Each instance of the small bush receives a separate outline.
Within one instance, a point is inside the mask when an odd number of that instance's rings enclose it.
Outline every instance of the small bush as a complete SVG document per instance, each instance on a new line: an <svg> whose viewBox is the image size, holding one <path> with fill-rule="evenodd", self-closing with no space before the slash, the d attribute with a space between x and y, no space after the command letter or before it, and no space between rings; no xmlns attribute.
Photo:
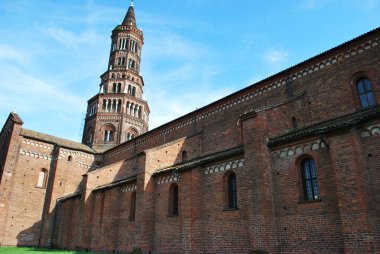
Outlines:
<svg viewBox="0 0 380 254"><path fill-rule="evenodd" d="M269 252L264 250L253 250L255 251L250 251L250 254L269 254Z"/></svg>
<svg viewBox="0 0 380 254"><path fill-rule="evenodd" d="M142 249L139 247L135 247L131 253L132 254L142 254Z"/></svg>

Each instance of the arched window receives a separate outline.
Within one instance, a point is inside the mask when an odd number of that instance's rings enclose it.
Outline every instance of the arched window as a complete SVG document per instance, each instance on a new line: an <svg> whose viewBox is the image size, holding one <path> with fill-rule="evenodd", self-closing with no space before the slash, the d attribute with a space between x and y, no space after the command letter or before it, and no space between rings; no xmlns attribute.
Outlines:
<svg viewBox="0 0 380 254"><path fill-rule="evenodd" d="M113 137L114 131L112 130L105 130L104 133L104 141L107 142L113 141Z"/></svg>
<svg viewBox="0 0 380 254"><path fill-rule="evenodd" d="M115 93L116 93L117 89L116 83L113 83L113 85L112 92Z"/></svg>
<svg viewBox="0 0 380 254"><path fill-rule="evenodd" d="M237 191L236 178L236 174L232 172L228 172L226 178L226 203L227 209L237 209Z"/></svg>
<svg viewBox="0 0 380 254"><path fill-rule="evenodd" d="M176 184L172 184L169 190L169 216L177 216L179 215L178 202L178 185Z"/></svg>
<svg viewBox="0 0 380 254"><path fill-rule="evenodd" d="M136 96L136 88L134 86L132 89L132 95L135 96Z"/></svg>
<svg viewBox="0 0 380 254"><path fill-rule="evenodd" d="M68 161L71 162L72 160L72 156L70 156L72 155L68 156Z"/></svg>
<svg viewBox="0 0 380 254"><path fill-rule="evenodd" d="M42 188L46 188L47 176L47 171L46 169L42 169L39 173L37 185L37 187Z"/></svg>
<svg viewBox="0 0 380 254"><path fill-rule="evenodd" d="M136 204L136 193L135 191L131 194L130 207L130 211L129 220L133 221L135 220Z"/></svg>
<svg viewBox="0 0 380 254"><path fill-rule="evenodd" d="M371 82L367 79L365 78L363 78L357 81L357 89L361 105L362 109L364 109L375 106L375 101L372 90L372 86Z"/></svg>
<svg viewBox="0 0 380 254"><path fill-rule="evenodd" d="M307 201L310 201L320 199L320 195L318 187L316 169L314 160L311 158L307 158L301 161L301 168L303 190L303 199Z"/></svg>

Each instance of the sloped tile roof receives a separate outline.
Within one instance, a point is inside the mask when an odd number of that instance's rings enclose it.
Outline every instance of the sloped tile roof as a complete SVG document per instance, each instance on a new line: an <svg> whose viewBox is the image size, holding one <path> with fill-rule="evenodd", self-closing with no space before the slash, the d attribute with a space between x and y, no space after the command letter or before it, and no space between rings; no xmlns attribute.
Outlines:
<svg viewBox="0 0 380 254"><path fill-rule="evenodd" d="M50 143L59 145L59 146L71 149L78 150L91 153L93 154L97 151L83 144L76 142L60 138L50 135L37 132L28 129L22 128L20 134L22 136L31 138L43 141Z"/></svg>
<svg viewBox="0 0 380 254"><path fill-rule="evenodd" d="M244 147L242 146L238 146L240 147L237 147L220 152L208 155L201 157L182 163L173 166L160 169L156 170L153 175L154 176L164 173L174 171L180 171L192 168L206 163L236 155L243 154L244 152Z"/></svg>
<svg viewBox="0 0 380 254"><path fill-rule="evenodd" d="M336 118L323 122L307 127L289 132L270 138L268 142L268 147L273 147L280 144L296 140L307 136L320 134L325 133L336 130L349 127L360 123L380 116L380 107L376 107L374 108L357 112Z"/></svg>

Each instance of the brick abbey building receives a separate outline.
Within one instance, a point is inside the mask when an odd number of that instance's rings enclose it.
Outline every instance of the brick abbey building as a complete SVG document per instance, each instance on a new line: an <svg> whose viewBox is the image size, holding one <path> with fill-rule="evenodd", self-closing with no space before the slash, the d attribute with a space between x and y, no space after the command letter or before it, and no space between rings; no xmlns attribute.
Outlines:
<svg viewBox="0 0 380 254"><path fill-rule="evenodd" d="M159 127L148 132L149 110L148 103L142 99L144 83L139 71L143 34L137 27L133 5L122 22L113 31L108 69L101 77L99 93L89 100L82 144L25 129L21 118L15 113L10 114L0 134L0 245L38 246L68 249L84 249L96 251L128 252L137 247L148 253L252 253L256 250L264 250L270 253L380 253L380 29L376 29Z"/></svg>

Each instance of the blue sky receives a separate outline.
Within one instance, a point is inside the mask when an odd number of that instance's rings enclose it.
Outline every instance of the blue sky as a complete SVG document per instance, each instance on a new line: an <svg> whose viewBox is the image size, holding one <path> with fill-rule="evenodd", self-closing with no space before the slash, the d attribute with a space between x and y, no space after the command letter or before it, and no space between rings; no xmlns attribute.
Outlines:
<svg viewBox="0 0 380 254"><path fill-rule="evenodd" d="M151 108L150 125L151 129L212 102L218 99L371 30L380 26L380 0L292 0L274 1L244 0L135 0L134 4L138 27L143 30L145 39L142 55L141 72L145 82L145 96ZM77 141L81 140L83 121L87 100L99 91L99 76L106 70L111 42L110 37L112 29L123 20L129 5L129 0L0 0L0 126L4 123L8 115L14 108L24 121L25 128Z"/></svg>

